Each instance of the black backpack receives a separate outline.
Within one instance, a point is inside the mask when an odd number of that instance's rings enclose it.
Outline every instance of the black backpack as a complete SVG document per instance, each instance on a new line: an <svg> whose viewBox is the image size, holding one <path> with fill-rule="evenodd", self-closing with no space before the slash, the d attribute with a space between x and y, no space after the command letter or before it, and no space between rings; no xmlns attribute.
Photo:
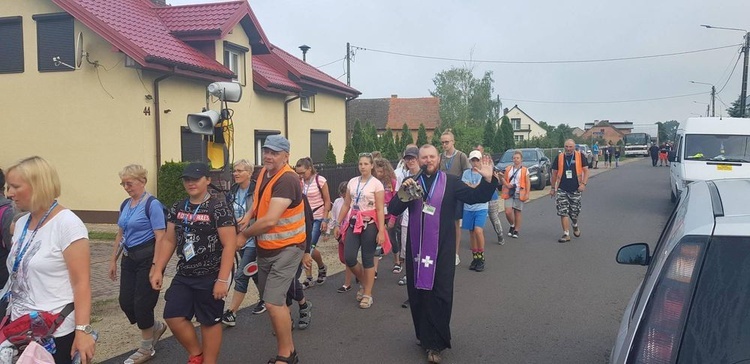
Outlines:
<svg viewBox="0 0 750 364"><path fill-rule="evenodd" d="M312 232L313 228L314 220L313 210L311 208L306 195L302 194L303 198L304 210L305 217L306 239L306 253L310 250L312 238Z"/></svg>
<svg viewBox="0 0 750 364"><path fill-rule="evenodd" d="M149 196L146 201L145 206L145 213L146 217L150 222L150 208L153 201L159 201L153 195L149 195ZM162 204L163 215L164 215L165 226L166 228L167 224L168 211L165 206ZM130 199L131 198L128 198L123 201L120 207L120 213L122 213L126 205Z"/></svg>

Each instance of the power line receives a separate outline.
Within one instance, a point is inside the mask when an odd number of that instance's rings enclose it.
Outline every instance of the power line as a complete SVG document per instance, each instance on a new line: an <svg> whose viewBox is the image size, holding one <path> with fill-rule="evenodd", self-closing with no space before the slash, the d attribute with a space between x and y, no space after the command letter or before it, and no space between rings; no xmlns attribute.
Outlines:
<svg viewBox="0 0 750 364"><path fill-rule="evenodd" d="M699 93L695 93L671 96L659 97L655 98L639 99L624 100L608 101L554 101L532 100L521 99L505 98L500 98L506 100L520 102L536 103L553 104L611 104L624 103L641 102L654 101L686 97L699 95L703 95L708 94L705 92L701 92Z"/></svg>
<svg viewBox="0 0 750 364"><path fill-rule="evenodd" d="M379 53L406 57L437 60L480 63L511 64L556 64L579 63L587 63L608 62L634 60L674 56L705 52L735 47L740 44L732 44L732 45L711 48L669 53L652 55L598 59L578 60L559 60L537 61L523 61L501 60L480 60L443 57L419 55L369 48L354 46L351 48Z"/></svg>
<svg viewBox="0 0 750 364"><path fill-rule="evenodd" d="M342 61L347 57L343 57L338 59L322 65L320 66L315 67L317 68L322 68L340 61Z"/></svg>
<svg viewBox="0 0 750 364"><path fill-rule="evenodd" d="M739 54L732 70L727 78L726 82L724 84L721 88L717 93L718 94L722 92L727 85L729 81L730 81L733 74L736 69L738 63L740 59L740 55Z"/></svg>

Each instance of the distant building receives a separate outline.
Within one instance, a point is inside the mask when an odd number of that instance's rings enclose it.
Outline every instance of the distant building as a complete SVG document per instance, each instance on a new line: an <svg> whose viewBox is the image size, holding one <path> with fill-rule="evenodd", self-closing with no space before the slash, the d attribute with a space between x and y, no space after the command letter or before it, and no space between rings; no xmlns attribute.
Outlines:
<svg viewBox="0 0 750 364"><path fill-rule="evenodd" d="M593 122L585 123L584 130L588 130L595 126L601 122L605 122L613 127L617 129L625 134L629 134L632 130L634 126L633 122L625 121L621 121L599 120L594 120Z"/></svg>
<svg viewBox="0 0 750 364"><path fill-rule="evenodd" d="M603 139L607 142L611 142L615 144L624 138L625 135L630 133L630 129L624 129L622 130L614 126L605 120L602 120L588 128L580 137L586 140ZM630 123L631 128L632 130L632 123Z"/></svg>
<svg viewBox="0 0 750 364"><path fill-rule="evenodd" d="M514 139L516 142L520 142L534 138L543 138L547 134L546 130L542 127L530 116L516 105L513 108L504 110L504 115L508 117L513 128L514 132ZM500 121L498 121L498 128L500 125Z"/></svg>
<svg viewBox="0 0 750 364"><path fill-rule="evenodd" d="M577 136L575 137L580 137L584 134L584 130L578 127L574 127L572 131L573 135Z"/></svg>
<svg viewBox="0 0 750 364"><path fill-rule="evenodd" d="M347 116L347 125L348 131L352 130L354 123L358 120L362 123L373 123L379 135L389 128L393 131L394 135L400 135L404 124L408 127L415 141L420 124L424 124L428 139L432 137L435 130L441 123L439 99L435 97L415 98L400 98L395 94L388 98L366 99L357 99L350 101Z"/></svg>

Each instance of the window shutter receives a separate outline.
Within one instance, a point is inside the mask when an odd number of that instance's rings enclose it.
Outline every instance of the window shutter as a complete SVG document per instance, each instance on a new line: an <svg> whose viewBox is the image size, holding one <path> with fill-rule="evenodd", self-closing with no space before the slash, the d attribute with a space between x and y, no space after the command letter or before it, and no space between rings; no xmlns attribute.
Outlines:
<svg viewBox="0 0 750 364"><path fill-rule="evenodd" d="M24 71L23 37L22 28L22 19L20 16L12 17L0 18L0 73L20 73Z"/></svg>
<svg viewBox="0 0 750 364"><path fill-rule="evenodd" d="M310 156L314 163L324 163L325 159L328 149L328 137L330 131L316 130L312 130L311 133L310 152Z"/></svg>
<svg viewBox="0 0 750 364"><path fill-rule="evenodd" d="M193 133L186 127L181 127L181 162L206 162L207 158L206 153L206 146L202 135Z"/></svg>
<svg viewBox="0 0 750 364"><path fill-rule="evenodd" d="M66 14L64 15L34 16L37 23L37 42L38 70L41 72L66 71L73 71L73 69L62 65L58 66L54 64L53 57L59 57L60 61L73 66L75 62L75 42L73 18Z"/></svg>

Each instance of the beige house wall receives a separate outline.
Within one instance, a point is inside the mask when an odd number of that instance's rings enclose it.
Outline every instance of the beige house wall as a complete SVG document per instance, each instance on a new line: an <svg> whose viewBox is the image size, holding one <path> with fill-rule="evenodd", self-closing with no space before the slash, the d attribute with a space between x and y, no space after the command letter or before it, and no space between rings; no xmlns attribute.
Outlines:
<svg viewBox="0 0 750 364"><path fill-rule="evenodd" d="M289 137L291 145L290 163L294 163L300 158L310 156L311 130L323 130L330 131L328 136L329 142L333 145L335 154L339 163L343 161L343 157L346 145L346 128L345 101L344 97L320 92L314 96L314 112L302 111L299 98L289 103Z"/></svg>
<svg viewBox="0 0 750 364"><path fill-rule="evenodd" d="M543 128L527 115L518 108L513 108L505 115L510 119L521 119L522 128L527 129L525 128L528 124L530 130L526 130L520 131L521 130L514 131L514 135L523 135L524 140L529 140L533 138L540 138L546 136L546 130ZM498 122L498 127L500 126L500 122Z"/></svg>

